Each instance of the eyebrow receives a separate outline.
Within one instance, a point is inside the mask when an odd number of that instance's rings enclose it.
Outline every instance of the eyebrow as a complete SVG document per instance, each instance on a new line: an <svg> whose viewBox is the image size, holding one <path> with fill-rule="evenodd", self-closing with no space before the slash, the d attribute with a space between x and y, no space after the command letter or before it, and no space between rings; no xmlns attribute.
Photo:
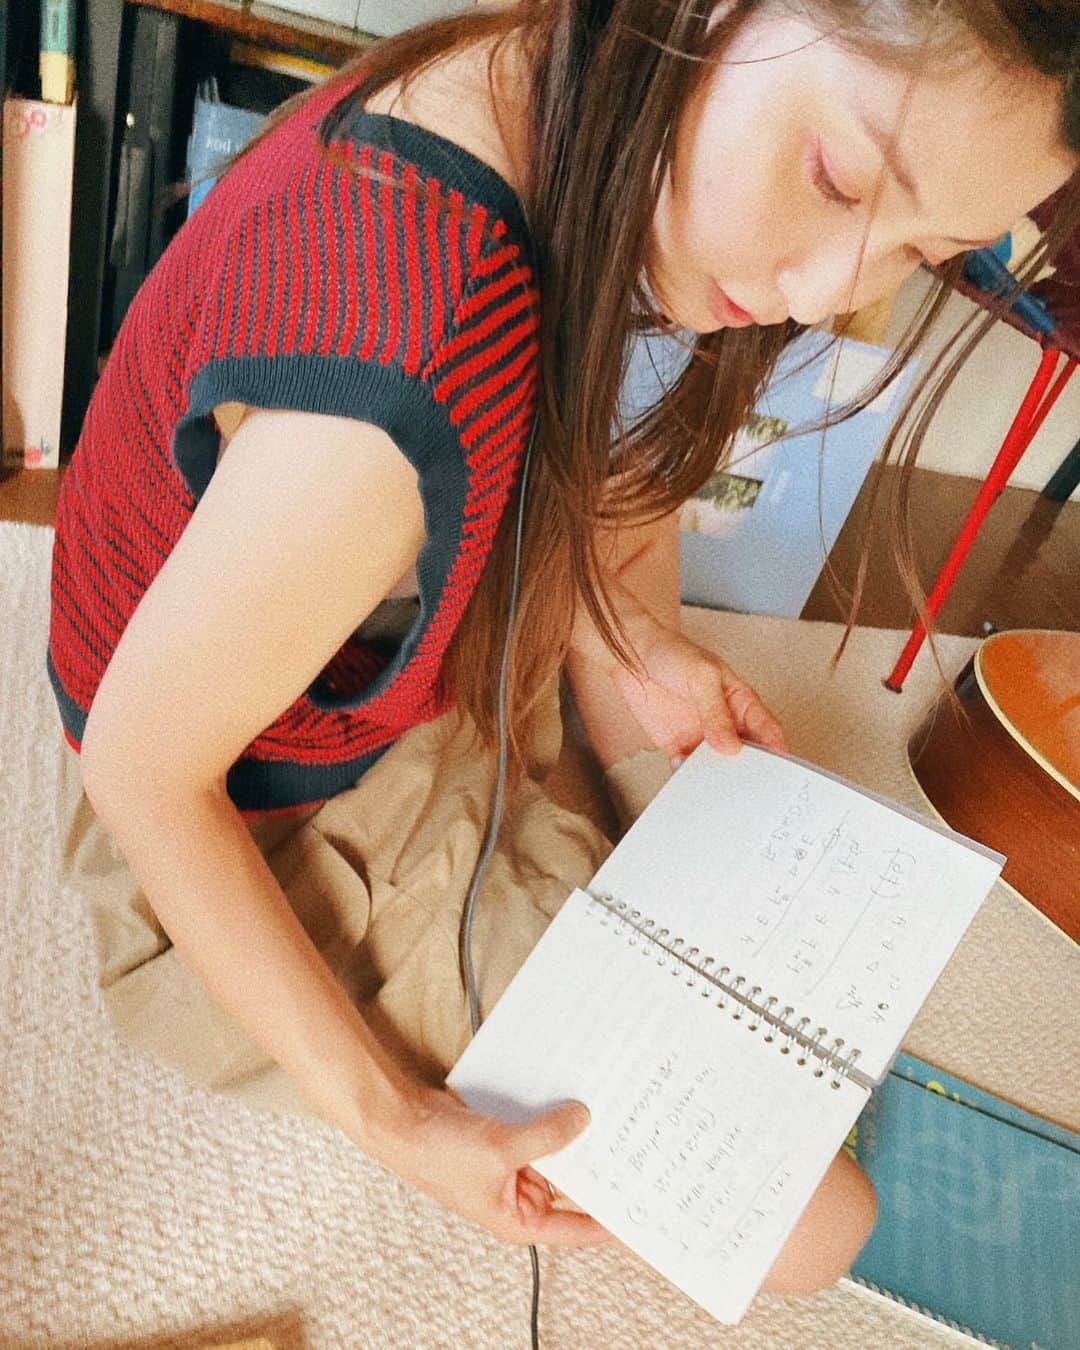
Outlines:
<svg viewBox="0 0 1080 1350"><path fill-rule="evenodd" d="M891 132L876 124L864 110L859 109L858 119L862 129L878 148L890 173L923 214L927 213L916 183ZM990 248L1000 236L990 239L966 240L948 236L939 236L948 242L967 248Z"/></svg>

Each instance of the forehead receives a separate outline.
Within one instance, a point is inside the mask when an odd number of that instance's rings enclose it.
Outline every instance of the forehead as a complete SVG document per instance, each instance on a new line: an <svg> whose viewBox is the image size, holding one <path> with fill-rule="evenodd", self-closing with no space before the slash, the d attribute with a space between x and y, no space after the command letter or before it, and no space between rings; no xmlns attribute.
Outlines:
<svg viewBox="0 0 1080 1350"><path fill-rule="evenodd" d="M1061 186L1078 166L1076 156L1061 142L1062 96L1059 84L1031 70L1002 69L981 52L959 61L928 61L915 71L894 68L839 48L833 57L863 77L840 85L837 100L860 134L874 140L919 220L944 236L952 235L956 222L964 222L964 230L981 236L999 233Z"/></svg>
<svg viewBox="0 0 1080 1350"><path fill-rule="evenodd" d="M1077 167L1077 158L1061 141L1062 97L1058 83L1029 69L1003 69L972 39L971 48L946 55L930 43L922 54L891 58L879 50L872 56L801 18L781 17L767 10L748 19L725 47L707 81L720 104L729 96L760 100L762 114L754 125L768 127L772 135L827 129L862 166L885 159L896 170L894 208L908 210L913 228L940 237L996 237L1059 187ZM777 121L768 123L773 106Z"/></svg>

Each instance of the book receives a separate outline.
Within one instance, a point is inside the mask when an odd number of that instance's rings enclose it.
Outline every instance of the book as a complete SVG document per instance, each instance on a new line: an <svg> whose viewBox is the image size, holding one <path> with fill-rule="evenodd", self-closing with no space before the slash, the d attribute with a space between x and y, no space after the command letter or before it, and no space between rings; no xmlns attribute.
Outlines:
<svg viewBox="0 0 1080 1350"><path fill-rule="evenodd" d="M112 344L134 297L167 244L173 222L167 219L166 197L174 176L172 170L175 103L180 63L181 19L175 14L139 6L131 14L131 52L112 230L109 252L107 341Z"/></svg>
<svg viewBox="0 0 1080 1350"><path fill-rule="evenodd" d="M218 72L198 82L193 108L191 132L187 141L186 176L190 186L187 211L189 217L208 195L222 167L260 131L268 115L284 101L326 76L327 67L286 54L266 52L249 44L233 44L230 48L230 61Z"/></svg>
<svg viewBox="0 0 1080 1350"><path fill-rule="evenodd" d="M852 1279L995 1346L1069 1350L1080 1344L1080 1306L1076 1286L1076 1265L1080 1244L1080 1135L990 1094L915 1057L901 1054L854 1129L853 1152L872 1179L880 1201L876 1230L853 1266Z"/></svg>
<svg viewBox="0 0 1080 1350"><path fill-rule="evenodd" d="M777 370L735 442L727 462L680 509L682 599L685 603L744 612L799 617L874 462L879 455L915 373L916 363L910 363L876 399L849 419L821 431L801 431L868 390L892 354L887 349L846 337L841 339L815 330L803 334L782 354Z"/></svg>
<svg viewBox="0 0 1080 1350"><path fill-rule="evenodd" d="M276 0L276 7L378 36L389 36L418 25L472 8L478 0Z"/></svg>
<svg viewBox="0 0 1080 1350"><path fill-rule="evenodd" d="M76 0L41 0L40 37L40 76L42 101L69 104L74 96L75 78L76 26Z"/></svg>
<svg viewBox="0 0 1080 1350"><path fill-rule="evenodd" d="M187 177L192 186L188 198L188 217L194 212L206 197L216 181L216 170L241 149L259 131L265 120L265 114L222 102L216 78L211 78L201 84L195 99L192 130L188 143L187 160Z"/></svg>
<svg viewBox="0 0 1080 1350"><path fill-rule="evenodd" d="M276 4L277 8L351 29L358 28L357 13L360 0L277 0Z"/></svg>
<svg viewBox="0 0 1080 1350"><path fill-rule="evenodd" d="M229 44L228 58L231 64L274 72L308 84L320 83L334 74L335 69L333 65L302 54L261 47L252 43L234 41Z"/></svg>
<svg viewBox="0 0 1080 1350"><path fill-rule="evenodd" d="M876 1085L883 1079L907 1029L1001 869L1002 856L800 760L750 746L729 758L703 744L679 767L584 889L571 894L448 1076L447 1083L473 1109L520 1124L566 1100L584 1101L592 1123L570 1146L532 1166L722 1323L740 1320Z"/></svg>
<svg viewBox="0 0 1080 1350"><path fill-rule="evenodd" d="M68 105L9 97L4 102L3 142L2 301L2 426L3 462L7 467L50 468L58 467L63 403L77 99Z"/></svg>

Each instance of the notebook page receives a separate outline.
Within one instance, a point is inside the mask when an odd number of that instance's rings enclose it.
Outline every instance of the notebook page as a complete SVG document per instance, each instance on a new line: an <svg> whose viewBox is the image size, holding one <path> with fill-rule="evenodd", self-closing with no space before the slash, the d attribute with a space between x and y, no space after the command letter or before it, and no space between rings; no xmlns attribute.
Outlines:
<svg viewBox="0 0 1080 1350"><path fill-rule="evenodd" d="M782 1037L766 1042L764 1025L716 1005L716 992L699 979L690 985L685 968L626 930L579 890L567 900L446 1081L472 1108L518 1123L569 1099L585 1101L593 1115L588 1129L561 1152L533 1164L538 1171L715 1317L730 1324L742 1316L867 1099L866 1091L816 1064L782 1052Z"/></svg>
<svg viewBox="0 0 1080 1350"><path fill-rule="evenodd" d="M760 998L775 997L774 1011L790 1005L812 1035L860 1049L857 1067L875 1081L883 1075L910 1024L1000 871L1003 858L944 827L938 827L797 760L747 745L737 757L723 757L703 743L660 792L592 879L589 892L624 902L715 959L713 973L726 964L744 992L760 988Z"/></svg>

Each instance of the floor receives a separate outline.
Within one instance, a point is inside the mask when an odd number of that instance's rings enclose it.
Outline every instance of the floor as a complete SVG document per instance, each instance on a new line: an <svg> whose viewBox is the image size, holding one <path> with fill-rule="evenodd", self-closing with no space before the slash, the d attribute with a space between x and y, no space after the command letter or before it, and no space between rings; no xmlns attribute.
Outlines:
<svg viewBox="0 0 1080 1350"><path fill-rule="evenodd" d="M975 636L994 628L1037 627L1080 632L1080 502L1053 503L1031 490L1009 487L994 506L939 620L940 631ZM979 486L974 480L927 470L914 470L910 505L915 553L924 586L934 577ZM893 559L887 528L877 527L871 531L867 581L857 622L869 627L903 628L909 624L912 610ZM0 480L0 519L51 524L63 470L11 472ZM850 589L866 529L866 492L864 488L829 559L841 584ZM847 602L833 597L824 572L803 610L804 619L845 619Z"/></svg>

